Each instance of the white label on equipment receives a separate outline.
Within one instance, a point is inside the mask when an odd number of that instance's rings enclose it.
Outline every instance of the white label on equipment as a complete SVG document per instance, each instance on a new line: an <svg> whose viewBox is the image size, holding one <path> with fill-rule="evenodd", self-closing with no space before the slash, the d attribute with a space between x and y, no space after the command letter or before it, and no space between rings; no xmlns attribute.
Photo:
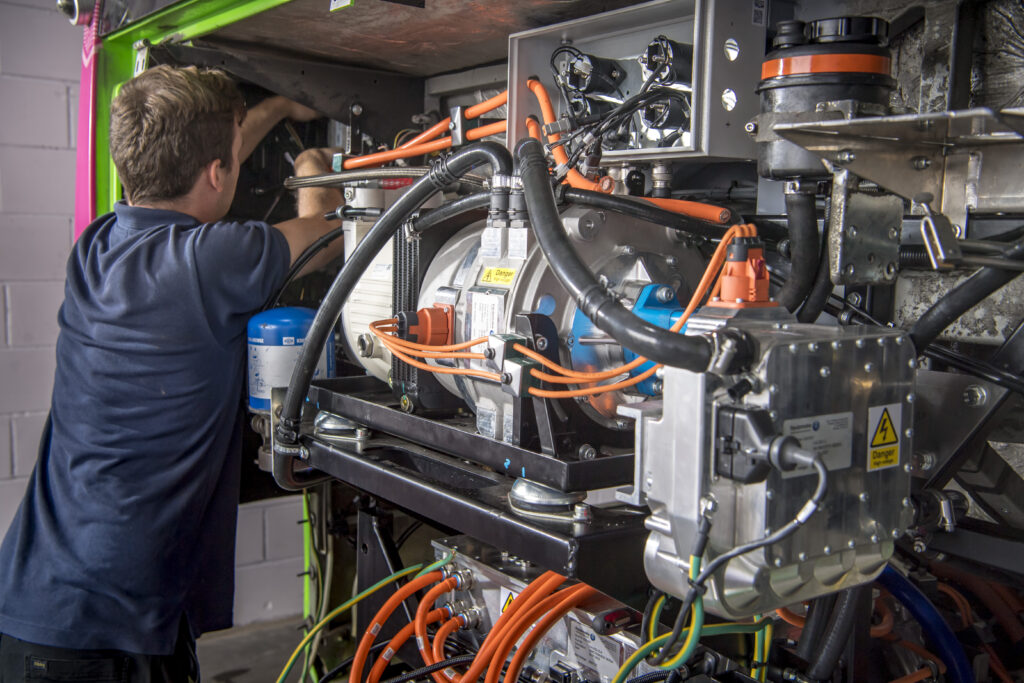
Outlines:
<svg viewBox="0 0 1024 683"><path fill-rule="evenodd" d="M621 665L623 656L622 644L612 638L599 636L593 629L571 617L568 621L569 639L569 655L577 664L594 672L603 680L614 676Z"/></svg>
<svg viewBox="0 0 1024 683"><path fill-rule="evenodd" d="M486 291L470 290L468 299L469 329L469 339L475 339L488 336L503 330L505 294ZM489 368L486 361L476 360L470 360L470 368L493 370L493 368Z"/></svg>
<svg viewBox="0 0 1024 683"><path fill-rule="evenodd" d="M287 387L296 363L302 352L302 345L282 346L269 346L248 344L249 361L248 365L249 395L259 399L270 400L271 390L276 387ZM314 377L321 378L327 374L327 362L326 355L321 355Z"/></svg>
<svg viewBox="0 0 1024 683"><path fill-rule="evenodd" d="M901 404L896 403L869 407L867 431L867 447L866 470L873 471L898 466L900 462Z"/></svg>
<svg viewBox="0 0 1024 683"><path fill-rule="evenodd" d="M526 259L528 255L529 243L529 229L525 228L514 228L508 230L508 255L510 259Z"/></svg>
<svg viewBox="0 0 1024 683"><path fill-rule="evenodd" d="M816 452L821 456L823 462L830 471L845 469L852 465L852 436L853 412L838 413L786 420L783 424L783 434L798 439L803 448ZM783 479L813 474L814 470L810 468L799 468L782 474Z"/></svg>

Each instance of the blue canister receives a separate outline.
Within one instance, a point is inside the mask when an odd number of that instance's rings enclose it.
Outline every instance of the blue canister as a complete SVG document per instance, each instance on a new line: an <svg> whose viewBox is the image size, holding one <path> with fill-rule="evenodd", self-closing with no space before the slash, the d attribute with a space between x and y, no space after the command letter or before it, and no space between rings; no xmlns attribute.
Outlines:
<svg viewBox="0 0 1024 683"><path fill-rule="evenodd" d="M286 387L301 353L304 342L315 315L315 310L299 307L282 307L261 312L250 319L247 327L248 349L248 403L250 410L257 412L269 412L271 407L271 390L275 387ZM333 377L334 373L334 336L332 332L326 343L313 378Z"/></svg>

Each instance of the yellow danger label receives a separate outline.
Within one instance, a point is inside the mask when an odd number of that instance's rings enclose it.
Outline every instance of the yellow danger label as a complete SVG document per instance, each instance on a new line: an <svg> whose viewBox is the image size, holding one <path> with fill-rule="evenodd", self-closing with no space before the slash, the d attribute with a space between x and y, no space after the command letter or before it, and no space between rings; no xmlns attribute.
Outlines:
<svg viewBox="0 0 1024 683"><path fill-rule="evenodd" d="M514 601L515 597L512 593L509 593L502 604L500 612L505 612L508 608Z"/></svg>
<svg viewBox="0 0 1024 683"><path fill-rule="evenodd" d="M489 267L484 270L479 281L480 284L490 284L508 286L513 283L517 272L515 268Z"/></svg>
<svg viewBox="0 0 1024 683"><path fill-rule="evenodd" d="M869 407L867 431L870 439L867 445L867 458L866 467L867 471L873 471L898 466L900 462L900 439L902 415L900 403Z"/></svg>
<svg viewBox="0 0 1024 683"><path fill-rule="evenodd" d="M898 445L872 449L870 453L870 459L868 465L868 470L876 470L894 466L899 464L899 449Z"/></svg>
<svg viewBox="0 0 1024 683"><path fill-rule="evenodd" d="M871 443L872 448L891 445L898 444L898 438L894 429L892 421L887 408L883 408L882 414L877 423Z"/></svg>

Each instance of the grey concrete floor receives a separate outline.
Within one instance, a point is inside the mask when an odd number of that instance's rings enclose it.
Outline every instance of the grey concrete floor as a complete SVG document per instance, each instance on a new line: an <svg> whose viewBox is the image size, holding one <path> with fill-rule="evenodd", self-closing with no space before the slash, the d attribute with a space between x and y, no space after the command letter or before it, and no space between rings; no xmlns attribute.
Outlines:
<svg viewBox="0 0 1024 683"><path fill-rule="evenodd" d="M285 620L273 621L220 631L202 636L197 642L197 647L202 683L266 683L275 681L286 661L302 637L300 618L290 618ZM300 679L294 671L287 680L292 683Z"/></svg>

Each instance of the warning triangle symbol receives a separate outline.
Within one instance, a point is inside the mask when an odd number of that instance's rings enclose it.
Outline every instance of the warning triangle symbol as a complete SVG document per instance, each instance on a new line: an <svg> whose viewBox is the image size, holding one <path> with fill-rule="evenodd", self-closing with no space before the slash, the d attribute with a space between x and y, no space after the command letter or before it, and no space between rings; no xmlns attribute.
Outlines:
<svg viewBox="0 0 1024 683"><path fill-rule="evenodd" d="M898 437L896 433L890 416L887 408L885 408L874 431L874 435L870 444L872 448L898 444Z"/></svg>
<svg viewBox="0 0 1024 683"><path fill-rule="evenodd" d="M515 594L509 593L501 607L501 613L505 612L515 599Z"/></svg>

